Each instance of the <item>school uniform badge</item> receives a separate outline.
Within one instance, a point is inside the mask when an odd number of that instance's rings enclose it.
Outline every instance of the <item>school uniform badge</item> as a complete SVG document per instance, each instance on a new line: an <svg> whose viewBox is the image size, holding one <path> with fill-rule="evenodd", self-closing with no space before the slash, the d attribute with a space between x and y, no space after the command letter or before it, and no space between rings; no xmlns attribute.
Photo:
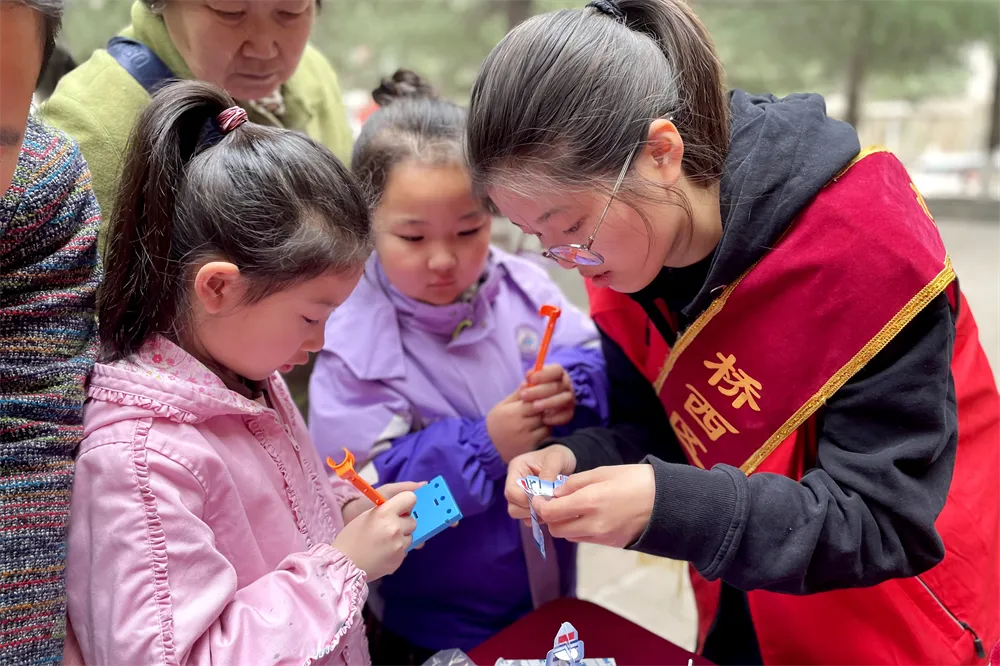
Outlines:
<svg viewBox="0 0 1000 666"><path fill-rule="evenodd" d="M528 357L533 356L538 352L540 344L540 336L538 331L531 326L523 325L516 330L516 340L519 351L524 356Z"/></svg>

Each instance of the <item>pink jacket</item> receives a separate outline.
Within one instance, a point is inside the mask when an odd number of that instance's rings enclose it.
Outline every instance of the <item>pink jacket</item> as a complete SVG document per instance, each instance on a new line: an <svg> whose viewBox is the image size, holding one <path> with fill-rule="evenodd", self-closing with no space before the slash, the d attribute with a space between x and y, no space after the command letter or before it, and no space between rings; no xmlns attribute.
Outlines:
<svg viewBox="0 0 1000 666"><path fill-rule="evenodd" d="M367 597L366 574L330 544L343 525L341 507L359 494L345 482L329 480L303 422L278 374L267 381L275 411L229 390L197 360L163 338L147 344L134 361L95 366L85 410L85 432L76 463L69 534L67 581L69 618L82 655L67 641L67 661L84 659L87 664L234 664L369 664L361 610Z"/></svg>

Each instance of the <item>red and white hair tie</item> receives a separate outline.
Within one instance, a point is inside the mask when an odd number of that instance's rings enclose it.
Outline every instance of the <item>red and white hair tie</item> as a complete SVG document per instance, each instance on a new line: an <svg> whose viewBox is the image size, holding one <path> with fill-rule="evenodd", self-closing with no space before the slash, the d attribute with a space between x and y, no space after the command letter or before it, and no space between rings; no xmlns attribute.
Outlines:
<svg viewBox="0 0 1000 666"><path fill-rule="evenodd" d="M227 134L248 121L248 114L244 109L238 106L233 106L225 110L218 115L216 120L222 134Z"/></svg>

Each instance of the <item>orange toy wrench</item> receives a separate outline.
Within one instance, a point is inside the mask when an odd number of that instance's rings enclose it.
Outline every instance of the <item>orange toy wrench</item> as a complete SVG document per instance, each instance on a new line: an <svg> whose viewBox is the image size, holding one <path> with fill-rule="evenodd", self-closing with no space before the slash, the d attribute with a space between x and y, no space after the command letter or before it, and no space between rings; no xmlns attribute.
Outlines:
<svg viewBox="0 0 1000 666"><path fill-rule="evenodd" d="M547 325L543 336L534 368L535 373L540 371L543 367L557 320L561 313L560 308L550 305L543 305L540 309L539 314L548 318Z"/></svg>
<svg viewBox="0 0 1000 666"><path fill-rule="evenodd" d="M329 457L326 458L327 465L334 470L339 477L349 482L366 497L370 500L377 506L385 503L385 498L374 488L366 481L358 475L354 469L355 458L351 452L345 448L344 450L346 455L345 460L340 463L336 463Z"/></svg>

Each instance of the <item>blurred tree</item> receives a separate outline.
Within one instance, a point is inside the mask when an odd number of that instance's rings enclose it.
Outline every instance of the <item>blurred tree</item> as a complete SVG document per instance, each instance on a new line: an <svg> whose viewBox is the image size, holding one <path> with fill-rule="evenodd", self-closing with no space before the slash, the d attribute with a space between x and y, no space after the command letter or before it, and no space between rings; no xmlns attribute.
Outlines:
<svg viewBox="0 0 1000 666"><path fill-rule="evenodd" d="M402 67L412 69L423 75L445 94L462 101L466 98L482 60L510 28L535 13L563 7L582 6L584 0L366 0L362 2L327 2L314 29L313 41L331 59L346 88L372 89L380 78Z"/></svg>
<svg viewBox="0 0 1000 666"><path fill-rule="evenodd" d="M495 0L503 6L507 19L507 26L508 30L512 29L517 25L533 15L534 11L533 0Z"/></svg>
<svg viewBox="0 0 1000 666"><path fill-rule="evenodd" d="M986 156L981 169L980 181L983 185L981 192L981 197L986 200L992 196L988 184L995 173L994 163L992 159L994 155L1000 148L1000 44L992 44L993 52L993 76L992 99L990 110L989 127L986 142Z"/></svg>
<svg viewBox="0 0 1000 666"><path fill-rule="evenodd" d="M429 80L446 95L464 97L471 86L480 62L505 32L505 19L483 0L366 0L362 2L334 2L326 5L314 28L313 41L332 61L346 89L357 88L370 91L382 77L402 67L416 71Z"/></svg>
<svg viewBox="0 0 1000 666"><path fill-rule="evenodd" d="M963 50L974 41L996 42L1000 33L1000 4L993 0L859 0L795 1L767 0L703 0L698 7L716 38L733 84L783 92L808 85L842 90L848 100L844 119L856 125L862 96L882 88L911 98L959 92L963 78L955 74L962 69ZM946 78L958 89L942 90L940 86Z"/></svg>
<svg viewBox="0 0 1000 666"><path fill-rule="evenodd" d="M85 61L94 50L103 47L109 39L130 23L130 0L68 0L63 23L62 38L77 62Z"/></svg>
<svg viewBox="0 0 1000 666"><path fill-rule="evenodd" d="M1000 3L993 0L691 0L713 34L726 67L730 84L754 91L768 90L780 95L797 90L842 91L848 99L846 119L856 123L860 101L866 96L916 99L962 93L966 76L960 59L964 47L974 41L986 41L1000 55ZM464 101L482 60L508 29L534 13L565 7L582 7L587 0L326 0L315 27L312 42L333 61L345 90L371 90L382 77L403 66L418 71L448 96ZM128 23L131 0L69 0L64 32L64 41L79 62ZM995 145L1000 128L993 128L990 141Z"/></svg>
<svg viewBox="0 0 1000 666"><path fill-rule="evenodd" d="M993 97L991 105L990 118L990 125L986 144L987 152L990 153L1000 148L1000 50L996 50L994 56L994 80L992 93Z"/></svg>

